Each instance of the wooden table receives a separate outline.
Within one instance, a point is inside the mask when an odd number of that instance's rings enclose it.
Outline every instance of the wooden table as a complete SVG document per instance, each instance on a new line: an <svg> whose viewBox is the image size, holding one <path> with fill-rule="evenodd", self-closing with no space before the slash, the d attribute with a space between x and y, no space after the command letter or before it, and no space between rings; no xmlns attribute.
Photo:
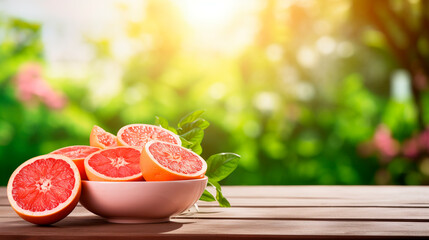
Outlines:
<svg viewBox="0 0 429 240"><path fill-rule="evenodd" d="M429 238L429 187L417 186L230 186L222 188L232 204L232 208L220 208L214 203L199 202L200 212L183 214L172 218L171 222L154 224L112 224L89 212L80 205L66 218L51 226L38 226L28 223L17 216L8 203L5 187L0 187L0 239L150 239L240 239L298 238L302 239L331 238Z"/></svg>

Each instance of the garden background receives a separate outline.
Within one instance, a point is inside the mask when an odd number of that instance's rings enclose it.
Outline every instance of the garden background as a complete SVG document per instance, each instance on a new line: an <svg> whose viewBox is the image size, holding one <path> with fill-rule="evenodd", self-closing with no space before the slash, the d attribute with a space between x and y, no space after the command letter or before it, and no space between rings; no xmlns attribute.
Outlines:
<svg viewBox="0 0 429 240"><path fill-rule="evenodd" d="M176 124L183 115L195 110L205 110L204 116L210 123L202 143L204 158L218 152L235 152L242 156L239 166L234 173L221 183L228 185L355 184L429 184L429 1L409 0L354 0L295 1L291 0L184 1L138 1L112 0L46 1L0 0L0 185L6 185L13 170L25 160L68 145L89 144L89 134L94 124L114 133L126 123L155 123L155 116L161 116Z"/></svg>

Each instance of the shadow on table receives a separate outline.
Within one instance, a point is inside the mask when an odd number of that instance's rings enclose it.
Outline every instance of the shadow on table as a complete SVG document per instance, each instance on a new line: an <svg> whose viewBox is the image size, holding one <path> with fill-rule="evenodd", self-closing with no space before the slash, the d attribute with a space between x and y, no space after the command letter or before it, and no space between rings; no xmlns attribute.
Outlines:
<svg viewBox="0 0 429 240"><path fill-rule="evenodd" d="M129 235L133 235L133 233L141 233L150 234L165 233L173 231L181 228L185 224L189 224L193 222L189 221L183 222L172 219L170 222L158 223L134 224L123 224L111 223L100 217L89 218L75 217L71 217L69 216L59 222L52 225L44 226L40 226L34 225L34 227L42 229L46 229L64 231L75 231L77 236L79 235L79 231L90 232L93 234L102 234L106 232L112 233L113 232Z"/></svg>

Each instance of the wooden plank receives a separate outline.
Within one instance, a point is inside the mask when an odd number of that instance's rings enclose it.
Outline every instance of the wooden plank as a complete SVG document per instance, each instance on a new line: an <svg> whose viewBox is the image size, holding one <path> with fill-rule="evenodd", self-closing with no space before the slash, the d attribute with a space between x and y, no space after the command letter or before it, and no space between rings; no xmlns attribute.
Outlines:
<svg viewBox="0 0 429 240"><path fill-rule="evenodd" d="M6 191L0 188L0 206L4 206L9 205L9 203L6 195Z"/></svg>
<svg viewBox="0 0 429 240"><path fill-rule="evenodd" d="M150 224L115 224L107 223L102 219L94 216L85 218L75 217L70 217L52 226L44 227L36 226L22 221L0 218L0 239L11 239L15 237L37 239L74 239L78 238L93 239L139 239L143 238L168 239L227 239L248 238L257 239L280 238L352 238L367 238L418 237L429 237L429 222L415 222L411 223L397 222L363 221L326 221L278 220L225 220L201 219L197 220L191 219L176 219L168 223Z"/></svg>
<svg viewBox="0 0 429 240"><path fill-rule="evenodd" d="M347 208L323 208L319 207L313 208L283 208L256 208L258 207L240 208L200 207L198 212L185 212L175 218L215 219L258 219L265 220L269 219L274 220L317 220L324 221L337 220L360 221L396 221L411 222L416 221L420 222L425 221L429 222L429 208L424 209L414 208L357 208L353 207Z"/></svg>
<svg viewBox="0 0 429 240"><path fill-rule="evenodd" d="M320 199L314 198L310 199L288 198L239 198L237 197L233 198L227 197L233 207L253 207L251 206L259 207L376 207L421 208L429 208L429 202L427 203L422 202L420 203L414 202L407 199L400 200L395 198L391 199L370 199L366 200L362 199L361 200L347 199ZM198 206L214 207L218 206L218 202L208 202L198 201ZM6 198L0 199L0 206L11 206Z"/></svg>
<svg viewBox="0 0 429 240"><path fill-rule="evenodd" d="M336 220L359 221L391 221L414 222L420 222L425 221L429 222L429 208L424 209L414 208L353 208L304 208L258 208L254 207L246 208L238 208L200 207L199 212L191 211L185 212L173 218L182 219L244 219L277 220L317 220L324 221ZM95 215L78 205L68 217L86 217ZM9 218L18 217L11 207L0 206L0 218Z"/></svg>
<svg viewBox="0 0 429 240"><path fill-rule="evenodd" d="M16 217L17 219L21 219L20 218L10 206L0 206L0 218L11 218ZM69 216L81 217L90 216L95 216L95 215L87 210L83 207L81 206L77 206L72 212Z"/></svg>
<svg viewBox="0 0 429 240"><path fill-rule="evenodd" d="M302 201L321 200L326 202L339 200L342 201L361 202L369 200L380 203L396 203L419 204L429 204L429 186L229 186L223 188L224 195L230 198L260 198L297 200Z"/></svg>
<svg viewBox="0 0 429 240"><path fill-rule="evenodd" d="M310 186L307 185L303 186L226 186L222 187L223 193L230 197L265 197L269 198L284 197L294 197L298 196L306 198L325 196L327 198L372 198L378 196L386 196L390 195L397 196L401 193L405 193L411 195L420 196L429 194L429 186L360 186Z"/></svg>
<svg viewBox="0 0 429 240"><path fill-rule="evenodd" d="M405 198L409 199L424 200L427 204L428 200L424 197L429 195L429 186L223 186L222 189L224 194L230 198L244 198L242 197L251 198L255 197L260 198L304 198L343 199L370 199L380 197L385 197L392 196ZM7 200L5 186L0 186L0 201Z"/></svg>
<svg viewBox="0 0 429 240"><path fill-rule="evenodd" d="M41 227L26 222L18 217L11 208L7 200L5 187L0 188L0 239L28 238L35 239L73 239L81 237L87 239L139 239L147 237L157 239L226 239L249 238L257 239L280 238L382 238L429 237L429 198L428 187L366 186L275 186L262 187L254 186L234 187L226 186L223 190L234 207L230 208L213 207L216 203L199 202L200 213L185 213L174 218L171 223L129 225L111 224L89 212L79 205L67 218L51 226Z"/></svg>
<svg viewBox="0 0 429 240"><path fill-rule="evenodd" d="M307 207L311 206L342 207L354 206L361 207L420 207L424 208L429 206L429 187L399 186L300 186L269 186L265 187L257 186L227 186L222 189L233 206L238 207L261 206L292 207ZM6 195L6 191L5 187L0 187L0 206L8 206L9 204ZM216 202L209 203L205 202L198 202L202 206L217 206Z"/></svg>
<svg viewBox="0 0 429 240"><path fill-rule="evenodd" d="M232 205L237 207L260 206L329 206L335 207L360 206L365 207L370 206L393 207L429 207L429 187L423 186L228 186L223 188L224 195L229 199ZM217 203L201 203L202 206L215 206Z"/></svg>
<svg viewBox="0 0 429 240"><path fill-rule="evenodd" d="M359 200L347 200L333 199L329 200L325 199L284 199L276 198L278 199L262 198L227 198L233 207L302 207L385 207L424 208L429 208L429 203L415 203L405 200L401 201L392 199L393 200L381 200L377 199ZM218 202L198 202L198 206L209 206L213 207L218 206Z"/></svg>

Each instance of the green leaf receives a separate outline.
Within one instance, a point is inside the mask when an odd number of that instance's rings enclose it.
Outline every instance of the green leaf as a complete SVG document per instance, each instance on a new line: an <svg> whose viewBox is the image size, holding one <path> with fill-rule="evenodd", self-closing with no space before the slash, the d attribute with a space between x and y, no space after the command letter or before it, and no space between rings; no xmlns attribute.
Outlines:
<svg viewBox="0 0 429 240"><path fill-rule="evenodd" d="M207 160L207 167L206 176L208 176L211 181L215 181L217 182L222 180L225 178L234 171L237 167L239 162L240 156L234 153L220 153L210 156Z"/></svg>
<svg viewBox="0 0 429 240"><path fill-rule="evenodd" d="M181 136L179 136L182 143L182 146L186 148L190 148L195 144L187 140Z"/></svg>
<svg viewBox="0 0 429 240"><path fill-rule="evenodd" d="M210 202L216 201L215 197L208 191L206 190L205 189L201 197L200 196L200 200Z"/></svg>
<svg viewBox="0 0 429 240"><path fill-rule="evenodd" d="M178 127L181 128L184 124L192 122L199 118L205 111L203 110L199 110L192 112L188 114L181 119L178 124Z"/></svg>
<svg viewBox="0 0 429 240"><path fill-rule="evenodd" d="M191 149L193 152L199 155L201 155L202 152L202 148L200 144L196 144L192 146Z"/></svg>
<svg viewBox="0 0 429 240"><path fill-rule="evenodd" d="M182 127L179 128L178 131L179 134L182 134L191 130L195 128L199 128L203 130L206 129L210 125L208 121L202 118L199 118L195 120L194 121L183 124Z"/></svg>
<svg viewBox="0 0 429 240"><path fill-rule="evenodd" d="M216 188L216 199L221 207L229 207L231 206L228 200L224 197L222 193L220 184L218 182L214 181L209 178L208 182L214 187Z"/></svg>
<svg viewBox="0 0 429 240"><path fill-rule="evenodd" d="M193 143L193 145L200 144L204 136L204 132L202 129L198 128L195 128L185 133L180 135L180 136L188 141Z"/></svg>
<svg viewBox="0 0 429 240"><path fill-rule="evenodd" d="M210 125L208 121L200 117L205 111L199 110L191 113L182 118L179 123L177 131L183 141L181 146L185 146L193 151L198 154L202 153L201 141L202 142L204 135L204 130Z"/></svg>
<svg viewBox="0 0 429 240"><path fill-rule="evenodd" d="M173 127L169 126L169 125L168 121L164 118L157 116L155 118L155 125L161 126L163 128L171 131L176 134L177 134L177 130Z"/></svg>

